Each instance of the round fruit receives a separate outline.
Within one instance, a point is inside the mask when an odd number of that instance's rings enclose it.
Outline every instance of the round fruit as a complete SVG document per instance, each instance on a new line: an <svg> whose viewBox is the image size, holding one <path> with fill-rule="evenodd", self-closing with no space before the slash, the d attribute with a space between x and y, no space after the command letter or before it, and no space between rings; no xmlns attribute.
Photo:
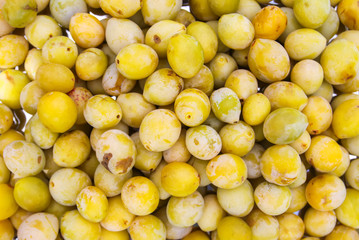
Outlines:
<svg viewBox="0 0 359 240"><path fill-rule="evenodd" d="M255 93L257 94L250 95L244 102L244 103L242 111L242 115L245 122L252 126L258 125L264 122L265 118L267 117L271 110L271 104L269 100L264 94L260 93Z"/></svg>
<svg viewBox="0 0 359 240"><path fill-rule="evenodd" d="M252 239L255 240L267 239L269 240L274 239L278 239L280 230L279 228L279 224L277 218L266 214L262 212L258 209L254 209L246 219L247 224L251 227L252 233Z"/></svg>
<svg viewBox="0 0 359 240"><path fill-rule="evenodd" d="M199 159L204 160L209 160L213 158L218 155L221 150L222 146L222 142L220 136L216 131L216 130L209 126L205 125L200 125L200 126L189 128L186 133L186 146L189 152L194 156Z"/></svg>
<svg viewBox="0 0 359 240"><path fill-rule="evenodd" d="M29 83L29 79L28 78L25 74L20 71L12 69L8 69L1 72L0 73L0 101L7 106L12 109L17 109L21 108L20 96L21 94L22 89ZM1 48L0 51L1 53ZM1 65L0 68L2 67Z"/></svg>
<svg viewBox="0 0 359 240"><path fill-rule="evenodd" d="M359 11L357 3L353 0L342 0L344 1L340 1L340 3L338 5L337 11L341 22L350 29L353 30L359 30L359 27L357 23L358 19L358 11Z"/></svg>
<svg viewBox="0 0 359 240"><path fill-rule="evenodd" d="M61 219L61 223L60 227L62 236L66 239L82 239L95 240L100 238L101 234L101 227L99 223L97 223L91 222L82 217L80 213L76 210L72 210L65 213L63 217Z"/></svg>
<svg viewBox="0 0 359 240"><path fill-rule="evenodd" d="M336 225L336 219L337 221L336 215L334 211L319 211L312 208L309 208L306 212L304 217L304 221L306 232L310 235L316 237L322 237L327 235L332 232L334 228Z"/></svg>
<svg viewBox="0 0 359 240"><path fill-rule="evenodd" d="M91 147L90 142L86 134L78 129L74 131L68 132L60 136L56 141L54 145L53 152L53 159L56 164L63 167L76 167L80 165L87 160L90 154Z"/></svg>
<svg viewBox="0 0 359 240"><path fill-rule="evenodd" d="M255 34L255 28L252 24L250 20L246 17L238 13L229 13L231 14L226 14L221 17L218 22L218 35L221 41L228 47L235 50L241 50L246 48L250 45L254 38Z"/></svg>
<svg viewBox="0 0 359 240"><path fill-rule="evenodd" d="M187 34L181 34L177 34L172 37L169 41L167 49L167 58L170 65L173 70L180 76L184 78L190 78L195 76L199 72L202 67L204 63L204 57L203 50L200 43L192 36Z"/></svg>
<svg viewBox="0 0 359 240"><path fill-rule="evenodd" d="M244 220L241 219L236 217L230 216L226 216L228 217L223 218L218 225L217 231L219 239L234 240L239 239L244 240L248 240L252 239L252 233L251 229Z"/></svg>
<svg viewBox="0 0 359 240"><path fill-rule="evenodd" d="M206 172L207 176L211 183L220 188L227 189L232 189L237 187L241 185L247 178L247 168L244 161L239 156L232 154L223 154L211 159L206 168Z"/></svg>
<svg viewBox="0 0 359 240"><path fill-rule="evenodd" d="M2 6L2 11L5 19L12 27L19 28L23 28L30 23L36 18L37 12L37 4L35 0L16 0L14 1L4 1L5 3L3 7Z"/></svg>
<svg viewBox="0 0 359 240"><path fill-rule="evenodd" d="M105 36L105 31L103 26L99 20L94 16L87 13L77 13L72 16L69 24L69 28L71 35L76 43L83 48L91 48L96 47L101 44L104 40Z"/></svg>
<svg viewBox="0 0 359 240"><path fill-rule="evenodd" d="M84 112L84 116L87 122L92 126L99 129L107 129L113 127L119 123L122 117L122 110L119 104L115 100L110 97L106 95L96 95L87 100L85 105Z"/></svg>
<svg viewBox="0 0 359 240"><path fill-rule="evenodd" d="M312 138L311 144L309 148L305 154L305 156L309 164L311 164L317 171L324 172L331 172L335 170L342 162L343 154L341 149L339 145L336 141L329 137L323 135Z"/></svg>
<svg viewBox="0 0 359 240"><path fill-rule="evenodd" d="M279 7L275 6L267 6L260 10L255 16L252 21L255 31L255 36L256 38L260 38L276 40L284 31L287 25L287 17L285 13Z"/></svg>
<svg viewBox="0 0 359 240"><path fill-rule="evenodd" d="M332 127L335 134L339 139L355 137L359 135L359 122L355 120L359 115L359 99L353 99L344 102L338 106L334 112L333 116Z"/></svg>
<svg viewBox="0 0 359 240"><path fill-rule="evenodd" d="M136 80L142 79L147 77L151 75L155 70L158 64L158 56L156 52L150 47L144 44L137 43L133 43L121 49L116 58L116 65L119 72L125 77L129 79Z"/></svg>
<svg viewBox="0 0 359 240"><path fill-rule="evenodd" d="M265 39L255 39L252 43L248 55L248 64L251 71L258 79L264 82L269 83L280 81L287 77L289 73L290 69L290 60L288 55L284 47L277 42L273 40Z"/></svg>
<svg viewBox="0 0 359 240"><path fill-rule="evenodd" d="M97 145L96 150L96 154L97 158L102 165L113 174L123 174L129 172L135 164L136 154L136 149L135 145L133 141L127 134L120 130L116 129L112 129L103 133L99 139Z"/></svg>
<svg viewBox="0 0 359 240"><path fill-rule="evenodd" d="M204 205L204 200L201 194L196 191L190 195L183 197L171 197L168 202L166 210L168 219L171 224L178 227L189 227L197 223L200 219L203 213Z"/></svg>
<svg viewBox="0 0 359 240"><path fill-rule="evenodd" d="M339 39L329 44L324 50L321 56L320 61L324 71L324 77L327 82L334 85L344 84L354 78L358 72L359 60L359 51L354 43L348 40L344 39ZM346 59L346 64L341 64L337 54Z"/></svg>
<svg viewBox="0 0 359 240"><path fill-rule="evenodd" d="M128 230L132 240L139 240L152 239L165 240L166 238L166 229L164 223L158 218L152 215L148 215L146 216L139 216L135 218Z"/></svg>
<svg viewBox="0 0 359 240"><path fill-rule="evenodd" d="M200 182L200 178L198 173L195 168L190 165L186 163L180 162L172 162L162 168L161 174L161 185L165 191L173 196L180 197L184 197L189 195L196 191L199 186Z"/></svg>
<svg viewBox="0 0 359 240"><path fill-rule="evenodd" d="M81 79L85 81L90 81L95 80L101 77L105 72L108 66L108 61L107 57L104 52L100 49L96 48L89 48L80 53L76 61L75 65L77 76Z"/></svg>
<svg viewBox="0 0 359 240"><path fill-rule="evenodd" d="M148 77L145 83L143 91L143 97L149 102L155 105L162 106L168 105L173 103L178 95L183 89L184 85L182 78L176 75L174 71L168 68L163 68L156 71Z"/></svg>
<svg viewBox="0 0 359 240"><path fill-rule="evenodd" d="M286 212L290 205L292 199L292 195L290 190L288 187L280 186L266 182L262 182L262 183L258 185L254 192L254 199L256 204L261 211L269 215L273 215L273 216L282 214L282 213Z"/></svg>
<svg viewBox="0 0 359 240"><path fill-rule="evenodd" d="M179 138L181 131L181 123L177 118L174 112L164 109L158 109L152 111L145 116L140 126L139 132L141 141L145 148L150 151L154 151L158 152L167 150L173 146Z"/></svg>
<svg viewBox="0 0 359 240"><path fill-rule="evenodd" d="M198 222L198 224L202 231L213 231L217 228L218 224L223 217L225 216L225 212L220 205L215 194L209 194L204 197L204 205L203 212L202 216Z"/></svg>
<svg viewBox="0 0 359 240"><path fill-rule="evenodd" d="M53 15L57 22L59 22L63 27L68 28L70 23L71 17L77 13L83 13L88 11L86 3L84 0L51 0L49 5L50 9L51 15Z"/></svg>
<svg viewBox="0 0 359 240"><path fill-rule="evenodd" d="M289 34L286 39L284 45L291 59L299 61L306 59L314 59L319 56L326 46L326 42L327 42L326 38L317 31L307 28L303 28L294 31Z"/></svg>
<svg viewBox="0 0 359 240"><path fill-rule="evenodd" d="M25 35L30 43L35 47L41 49L47 40L52 37L61 36L62 32L60 27L56 21L56 20L49 16L43 15L39 15L29 24L25 27Z"/></svg>
<svg viewBox="0 0 359 240"><path fill-rule="evenodd" d="M203 123L208 117L211 111L209 99L205 93L200 90L193 88L188 88L183 91L177 96L175 101L174 108L176 114L180 121L185 125L190 127L194 127L199 125Z"/></svg>
<svg viewBox="0 0 359 240"><path fill-rule="evenodd" d="M203 22L197 21L195 21L187 26L187 34L192 36L196 38L196 39L200 44L202 48L204 57L204 63L208 63L209 62L215 57L218 47L218 39L216 34L212 28L207 24Z"/></svg>
<svg viewBox="0 0 359 240"><path fill-rule="evenodd" d="M5 219L5 220L0 221L0 233L2 237L2 240L13 240L15 235L14 227L13 227L12 223L9 219Z"/></svg>
<svg viewBox="0 0 359 240"><path fill-rule="evenodd" d="M287 240L294 239L299 239L304 235L305 227L303 220L298 216L292 213L285 213L277 217L279 224L279 230L280 228L279 235L279 239Z"/></svg>
<svg viewBox="0 0 359 240"><path fill-rule="evenodd" d="M121 197L123 201L125 207L133 214L140 216L144 216L150 214L155 211L159 203L159 193L157 188L153 182L147 178L140 176L130 178L130 179L125 182L121 191Z"/></svg>
<svg viewBox="0 0 359 240"><path fill-rule="evenodd" d="M14 190L12 187L7 184L3 183L4 184L0 184L0 193L2 197L0 201L0 221L3 220L4 220L12 216L17 211L18 207L13 194Z"/></svg>
<svg viewBox="0 0 359 240"><path fill-rule="evenodd" d="M288 145L274 145L274 146L267 148L263 154L260 161L260 166L263 177L269 182L282 186L286 186L294 182L299 176L301 169L301 160L296 150Z"/></svg>
<svg viewBox="0 0 359 240"><path fill-rule="evenodd" d="M70 129L75 123L77 118L77 109L75 104L73 100L67 95L61 92L53 91L55 92L50 92L42 96L38 104L38 114L41 121L46 127L53 132L63 133Z"/></svg>
<svg viewBox="0 0 359 240"><path fill-rule="evenodd" d="M41 172L44 168L46 160L43 152L36 144L28 142L22 140L18 140L12 142L5 147L3 154L5 163L8 169L18 177L22 177L33 176Z"/></svg>
<svg viewBox="0 0 359 240"><path fill-rule="evenodd" d="M74 168L62 168L55 172L51 177L49 183L50 194L54 200L62 205L67 206L76 206L76 199L77 195L81 192L81 190L90 185L91 185L91 180L88 175L84 172L78 169Z"/></svg>
<svg viewBox="0 0 359 240"><path fill-rule="evenodd" d="M303 133L308 126L308 122L307 118L304 114L297 110L292 108L279 108L269 114L266 118L264 122L263 128L263 132L266 139L270 142L274 144L288 144L293 142L299 138Z"/></svg>
<svg viewBox="0 0 359 240"><path fill-rule="evenodd" d="M338 220L343 224L350 227L355 228L357 229L359 225L359 217L358 219L359 213L358 208L354 207L358 204L359 196L359 191L354 189L348 188L344 202L335 210L337 217Z"/></svg>
<svg viewBox="0 0 359 240"><path fill-rule="evenodd" d="M211 95L210 100L212 110L216 117L220 120L224 122L232 124L238 122L240 117L241 109L241 104L239 99L235 92L229 88L224 87L214 91Z"/></svg>
<svg viewBox="0 0 359 240"><path fill-rule="evenodd" d="M14 192L14 197L18 205L23 209L27 211L33 212L37 212L44 211L49 205L51 200L51 196L47 185L44 181L39 178L35 177L26 177L17 181L15 185Z"/></svg>
<svg viewBox="0 0 359 240"><path fill-rule="evenodd" d="M241 185L237 187L232 189L228 189L218 188L217 193L218 202L223 209L232 216L241 217L247 216L252 210L254 206L253 188L248 180L246 180Z"/></svg>
<svg viewBox="0 0 359 240"><path fill-rule="evenodd" d="M126 230L131 224L135 218L135 215L134 215L128 211L126 207L125 207L120 195L108 199L108 213L105 218L101 221L101 226L107 230L109 231L116 232Z"/></svg>
<svg viewBox="0 0 359 240"><path fill-rule="evenodd" d="M329 15L330 11L330 0L297 0L299 1L294 1L293 8L295 16L298 21L302 26L310 28L317 28L319 27L325 22Z"/></svg>
<svg viewBox="0 0 359 240"><path fill-rule="evenodd" d="M333 175L328 174L324 174L315 177L310 180L306 188L306 196L307 200L311 207L317 210L322 211L330 211L335 209L342 205L346 197L346 189L343 181L339 178Z"/></svg>
<svg viewBox="0 0 359 240"><path fill-rule="evenodd" d="M70 38L63 36L57 36L51 38L44 43L42 50L42 56L45 63L55 63L62 64L69 68L72 68L75 64L78 54L78 50L77 46Z"/></svg>
<svg viewBox="0 0 359 240"><path fill-rule="evenodd" d="M76 202L77 208L82 217L83 217L89 221L94 222L99 222L103 220L106 216L108 212L108 201L106 196L104 192L100 189L96 187L92 186L88 186L81 190L76 199Z"/></svg>
<svg viewBox="0 0 359 240"><path fill-rule="evenodd" d="M9 130L13 123L13 114L10 108L5 105L6 104L0 103L0 134L2 134Z"/></svg>
<svg viewBox="0 0 359 240"><path fill-rule="evenodd" d="M245 155L253 148L255 141L255 134L253 129L248 125L242 121L237 122L239 123L232 124L228 124L222 127L222 128L219 132L222 142L222 153L230 153L235 154L241 157Z"/></svg>
<svg viewBox="0 0 359 240"><path fill-rule="evenodd" d="M33 239L44 240L56 240L59 232L59 222L56 216L52 214L46 213L35 213L25 219L18 229L17 236L19 240Z"/></svg>

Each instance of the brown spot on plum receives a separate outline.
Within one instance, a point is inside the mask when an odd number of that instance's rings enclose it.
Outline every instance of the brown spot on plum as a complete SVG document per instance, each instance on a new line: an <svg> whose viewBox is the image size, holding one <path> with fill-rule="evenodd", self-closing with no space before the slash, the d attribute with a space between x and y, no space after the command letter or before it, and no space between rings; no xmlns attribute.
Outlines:
<svg viewBox="0 0 359 240"><path fill-rule="evenodd" d="M56 185L51 181L50 182L50 186L53 187Z"/></svg>
<svg viewBox="0 0 359 240"><path fill-rule="evenodd" d="M132 157L128 157L126 158L121 160L117 162L115 168L116 166L116 170L121 170L118 172L123 173L129 172L128 171L130 167L131 167L133 162L133 158Z"/></svg>
<svg viewBox="0 0 359 240"><path fill-rule="evenodd" d="M31 6L27 5L22 8L25 10L32 10L37 11L37 7L33 8Z"/></svg>
<svg viewBox="0 0 359 240"><path fill-rule="evenodd" d="M290 179L286 178L282 178L281 180L280 178L280 182L283 184L288 184L290 181Z"/></svg>
<svg viewBox="0 0 359 240"><path fill-rule="evenodd" d="M256 38L255 41L254 39L251 45L252 48L257 42Z"/></svg>
<svg viewBox="0 0 359 240"><path fill-rule="evenodd" d="M121 62L117 59L116 62L118 64Z"/></svg>
<svg viewBox="0 0 359 240"><path fill-rule="evenodd" d="M110 88L108 88L108 91L112 92L116 92L114 94L116 93L117 95L117 92L122 93L122 83L124 82L125 78L120 74L118 74L118 76L114 86Z"/></svg>
<svg viewBox="0 0 359 240"><path fill-rule="evenodd" d="M196 139L194 139L194 144L197 145L199 144L199 141Z"/></svg>
<svg viewBox="0 0 359 240"><path fill-rule="evenodd" d="M116 118L120 118L120 117L119 113L116 117Z"/></svg>
<svg viewBox="0 0 359 240"><path fill-rule="evenodd" d="M319 130L312 130L312 134L316 135L317 134L319 133Z"/></svg>
<svg viewBox="0 0 359 240"><path fill-rule="evenodd" d="M113 155L111 154L113 153L105 153L103 157L103 159L101 163L107 170L109 170L108 165L109 162Z"/></svg>
<svg viewBox="0 0 359 240"><path fill-rule="evenodd" d="M355 76L352 74L350 74L344 77L345 82L346 82Z"/></svg>
<svg viewBox="0 0 359 240"><path fill-rule="evenodd" d="M172 70L168 70L167 72L167 76L176 76L175 72Z"/></svg>
<svg viewBox="0 0 359 240"><path fill-rule="evenodd" d="M161 39L158 35L154 35L153 39L156 44L157 44L161 43Z"/></svg>
<svg viewBox="0 0 359 240"><path fill-rule="evenodd" d="M42 163L41 162L42 158L41 156L38 156L38 164Z"/></svg>
<svg viewBox="0 0 359 240"><path fill-rule="evenodd" d="M14 83L14 78L10 75L9 75L7 71L5 71L6 79L12 83Z"/></svg>
<svg viewBox="0 0 359 240"><path fill-rule="evenodd" d="M324 196L323 201L323 205L327 205L325 204L329 203L327 196Z"/></svg>
<svg viewBox="0 0 359 240"><path fill-rule="evenodd" d="M119 9L117 12L121 15L123 15L123 12Z"/></svg>
<svg viewBox="0 0 359 240"><path fill-rule="evenodd" d="M67 50L68 51L72 50L68 47Z"/></svg>

